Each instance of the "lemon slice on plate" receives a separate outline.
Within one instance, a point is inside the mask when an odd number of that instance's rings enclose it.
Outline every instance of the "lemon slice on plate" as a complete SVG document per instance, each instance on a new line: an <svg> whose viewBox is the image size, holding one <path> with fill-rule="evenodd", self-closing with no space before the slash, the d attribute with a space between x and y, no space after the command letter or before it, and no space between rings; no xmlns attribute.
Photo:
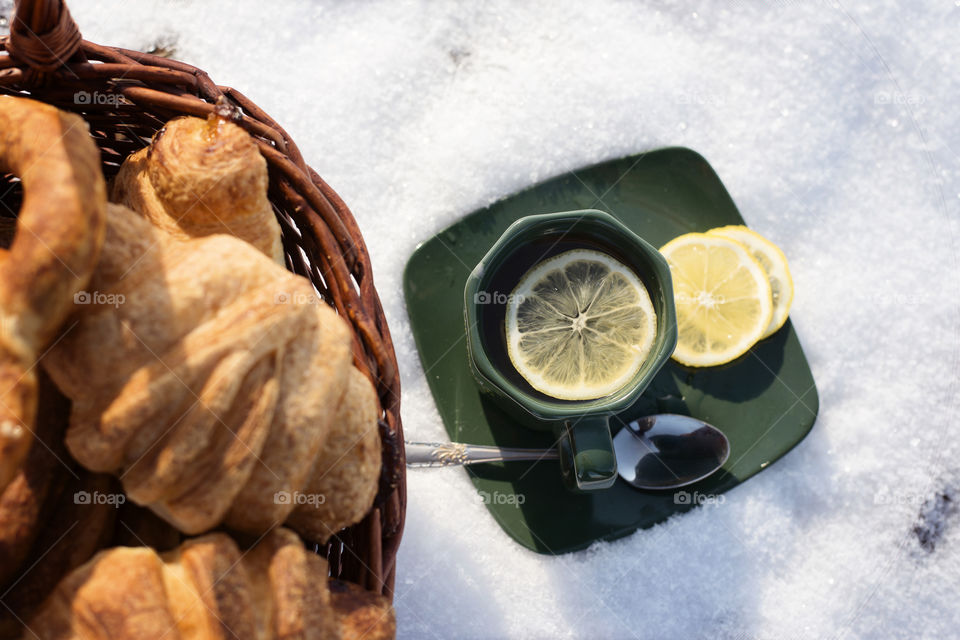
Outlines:
<svg viewBox="0 0 960 640"><path fill-rule="evenodd" d="M787 319L794 294L793 283L786 257L780 248L763 236L742 225L731 225L712 229L706 233L713 235L718 235L729 238L743 244L766 272L771 288L773 304L773 318L761 338L770 336L783 326Z"/></svg>
<svg viewBox="0 0 960 640"><path fill-rule="evenodd" d="M770 324L773 314L771 288L765 272L743 244L721 236L689 232L672 240L660 249L670 266L673 282L677 318L678 342L672 358L683 364L693 366L712 366L730 362L747 352L760 338Z"/></svg>
<svg viewBox="0 0 960 640"><path fill-rule="evenodd" d="M632 379L650 353L656 333L656 315L648 292L638 277L629 268L605 253L586 249L575 249L559 254L536 265L525 274L508 299L506 310L506 335L509 358L516 369L536 390L555 398L569 400L595 399L614 393Z"/></svg>

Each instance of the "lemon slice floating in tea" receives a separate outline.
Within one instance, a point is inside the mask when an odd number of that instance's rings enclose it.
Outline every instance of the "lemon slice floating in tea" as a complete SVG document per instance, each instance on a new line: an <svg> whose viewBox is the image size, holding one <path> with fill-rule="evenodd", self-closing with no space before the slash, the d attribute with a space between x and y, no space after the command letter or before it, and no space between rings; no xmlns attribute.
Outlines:
<svg viewBox="0 0 960 640"><path fill-rule="evenodd" d="M709 230L707 234L727 237L743 244L766 272L771 288L773 307L773 318L760 339L773 334L782 327L788 317L794 294L793 284L786 257L779 247L763 236L742 225L730 225Z"/></svg>
<svg viewBox="0 0 960 640"><path fill-rule="evenodd" d="M506 334L509 358L516 369L536 390L555 398L569 400L595 399L614 393L632 379L650 353L656 333L656 315L648 292L638 277L629 268L605 253L586 249L576 249L559 254L536 265L525 274L508 299L506 310Z"/></svg>
<svg viewBox="0 0 960 640"><path fill-rule="evenodd" d="M678 342L672 358L683 364L694 366L713 366L729 362L744 354L764 335L774 315L770 283L764 270L743 244L719 235L688 233L672 240L660 249L670 266L673 282L677 318Z"/></svg>

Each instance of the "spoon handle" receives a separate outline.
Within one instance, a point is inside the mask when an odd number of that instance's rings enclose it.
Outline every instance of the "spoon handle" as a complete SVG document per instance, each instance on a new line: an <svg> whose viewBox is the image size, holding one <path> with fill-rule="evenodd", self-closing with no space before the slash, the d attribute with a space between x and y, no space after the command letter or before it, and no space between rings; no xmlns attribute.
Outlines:
<svg viewBox="0 0 960 640"><path fill-rule="evenodd" d="M453 443L429 443L405 442L407 467L436 467L455 466L504 461L528 461L557 459L559 455L557 449L523 449Z"/></svg>

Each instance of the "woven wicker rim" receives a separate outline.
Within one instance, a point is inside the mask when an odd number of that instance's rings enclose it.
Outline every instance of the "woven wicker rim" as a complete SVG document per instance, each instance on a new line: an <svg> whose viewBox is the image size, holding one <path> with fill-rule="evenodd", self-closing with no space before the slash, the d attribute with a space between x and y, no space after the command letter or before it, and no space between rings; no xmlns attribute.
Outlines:
<svg viewBox="0 0 960 640"><path fill-rule="evenodd" d="M205 117L214 111L233 120L253 136L268 164L270 179L269 196L282 229L288 269L310 279L322 296L354 329L354 363L375 383L380 407L380 428L384 454L380 486L372 509L360 523L341 532L322 550L330 562L331 575L392 597L396 556L403 529L406 501L405 473L398 370L393 345L373 279L369 255L356 221L344 202L303 159L297 147L281 126L240 92L214 83L203 70L167 58L84 41L63 0L20 0L8 37L0 37L0 94L27 96L84 116L101 151L104 174L111 179L129 154L145 146L170 118L186 115ZM0 176L0 215L14 215L19 208L18 184L14 176Z"/></svg>

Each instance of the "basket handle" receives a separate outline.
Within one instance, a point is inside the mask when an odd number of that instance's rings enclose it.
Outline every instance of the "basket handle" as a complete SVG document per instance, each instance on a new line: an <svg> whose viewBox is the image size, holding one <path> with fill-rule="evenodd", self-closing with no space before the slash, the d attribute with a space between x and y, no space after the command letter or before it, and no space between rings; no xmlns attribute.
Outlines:
<svg viewBox="0 0 960 640"><path fill-rule="evenodd" d="M53 71L65 65L78 52L82 38L78 26L71 16L63 0L17 0L15 13L11 24L7 50L11 56L17 59L36 71L45 72Z"/></svg>

